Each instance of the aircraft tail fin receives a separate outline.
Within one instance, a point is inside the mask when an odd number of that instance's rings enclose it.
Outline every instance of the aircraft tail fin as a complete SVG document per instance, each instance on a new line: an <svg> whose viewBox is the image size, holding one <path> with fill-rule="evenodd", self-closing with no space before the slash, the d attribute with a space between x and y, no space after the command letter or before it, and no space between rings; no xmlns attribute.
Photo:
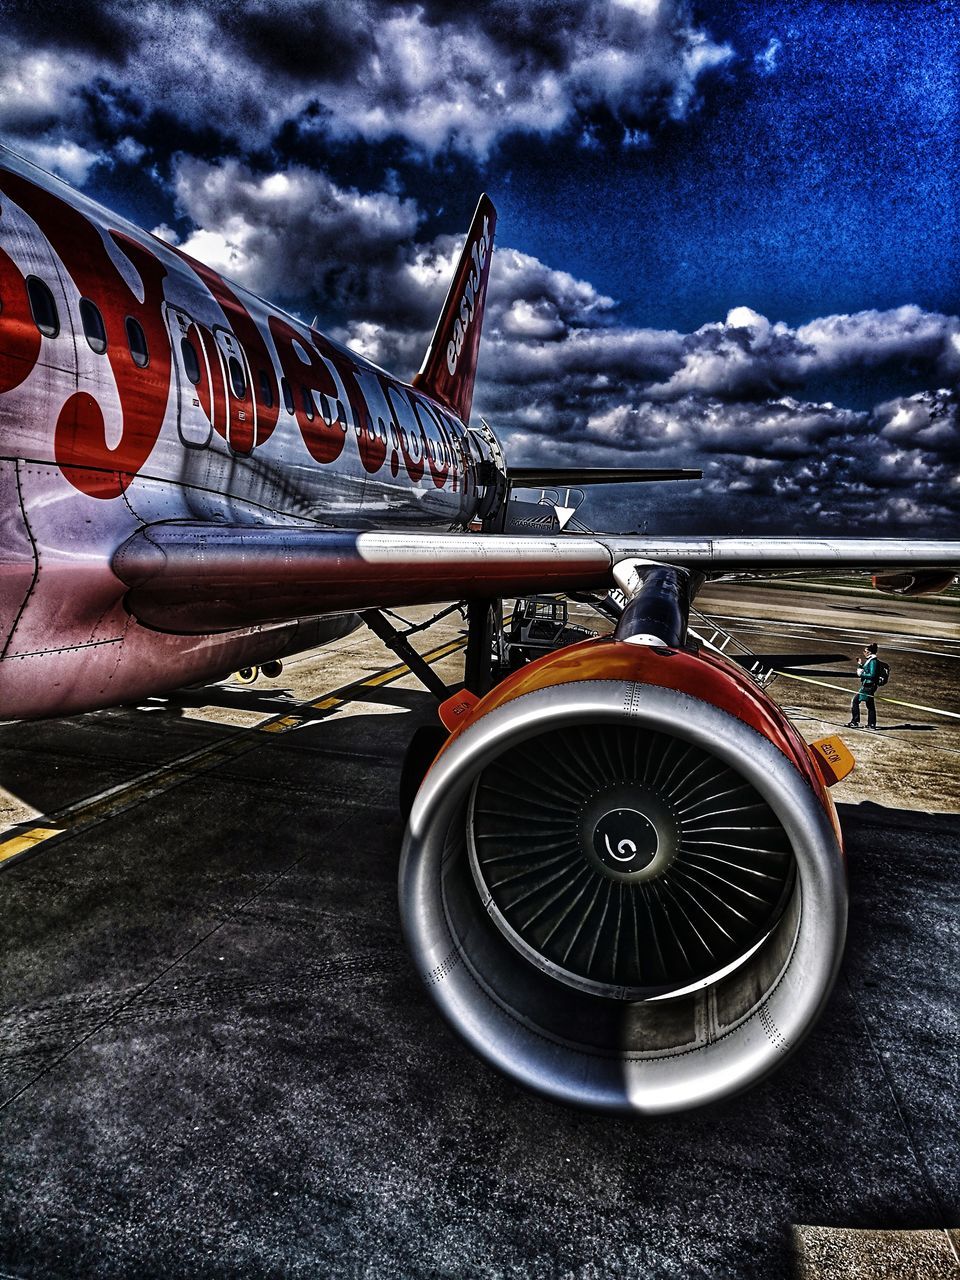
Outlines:
<svg viewBox="0 0 960 1280"><path fill-rule="evenodd" d="M492 202L485 193L480 199L442 311L421 368L413 380L413 385L449 408L465 423L469 419L472 403L481 329L497 215Z"/></svg>

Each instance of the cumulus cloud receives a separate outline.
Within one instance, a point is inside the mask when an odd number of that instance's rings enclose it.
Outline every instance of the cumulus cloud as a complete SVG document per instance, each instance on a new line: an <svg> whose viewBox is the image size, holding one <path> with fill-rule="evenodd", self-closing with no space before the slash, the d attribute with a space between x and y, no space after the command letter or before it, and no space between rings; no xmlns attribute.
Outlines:
<svg viewBox="0 0 960 1280"><path fill-rule="evenodd" d="M76 123L82 112L82 106L76 96L80 86L93 80L96 74L95 60L78 53L68 59L57 47L34 49L28 43L11 39L9 35L0 47L0 128L12 135L28 138L52 128L62 129L65 125Z"/></svg>
<svg viewBox="0 0 960 1280"><path fill-rule="evenodd" d="M591 283L502 244L493 257L475 404L504 435L514 459L592 465L704 466L703 484L684 491L684 521L700 519L701 527L760 526L816 529L829 520L846 529L917 524L945 529L960 511L958 404L956 393L934 390L881 402L870 412L802 397L803 383L890 367L924 371L931 379L955 377L960 353L958 318L907 307L820 317L794 329L742 305L690 334L624 325L616 302ZM178 209L193 225L182 247L256 291L285 298L309 319L316 312L334 319L332 334L381 365L408 377L420 364L463 241L447 234L419 240L426 219L416 204L389 191L362 194L302 167L264 175L234 161L214 164L183 156L174 167ZM676 518L663 506L663 527L676 527ZM608 507L606 519L623 521L623 511ZM668 500L643 496L648 509Z"/></svg>
<svg viewBox="0 0 960 1280"><path fill-rule="evenodd" d="M95 61L77 52L71 73L64 74L64 58L55 50L34 50L15 40L8 40L0 44L0 129L13 139L18 140L35 163L77 185L85 184L92 168L107 158L95 144L83 145L77 138L89 138L89 130L83 127L84 105L73 95L79 85L95 78Z"/></svg>
<svg viewBox="0 0 960 1280"><path fill-rule="evenodd" d="M253 291L287 299L308 300L312 305L332 310L349 307L376 316L387 300L387 284L402 276L421 216L414 201L386 192L366 194L339 186L324 174L296 166L282 172L257 174L233 159L216 164L182 156L175 165L173 186L178 208L195 226L179 247ZM155 229L164 239L175 238L168 226ZM396 308L396 299L389 297L390 310Z"/></svg>
<svg viewBox="0 0 960 1280"><path fill-rule="evenodd" d="M867 335L883 335L885 361L922 359L931 374L949 365L956 318L907 314L899 345L895 341L896 313L824 318L808 326L807 340L742 308L708 329L712 337L610 327L571 331L563 341L509 339L502 332L493 336L484 354L476 403L508 435L509 455L527 464L550 458L571 465L701 466L705 477L698 485L602 493L591 499L591 521L616 529L649 522L648 531L778 530L785 532L928 532L954 537L960 513L960 400L953 390L928 391L883 402L867 411L777 392L785 382L828 371L863 372L879 359ZM814 331L860 334L840 355L829 343L822 352L810 339ZM649 375L658 364L677 375L669 397ZM717 333L723 333L727 360L711 371ZM702 357L695 367L691 351Z"/></svg>
<svg viewBox="0 0 960 1280"><path fill-rule="evenodd" d="M782 322L773 323L744 305L731 310L724 322L707 324L683 339L681 361L667 379L647 389L650 398L673 400L692 393L729 398L764 397L800 386L809 379L894 364L922 372L946 382L960 376L960 319L926 311L912 304L884 311L873 310L823 317L792 330Z"/></svg>
<svg viewBox="0 0 960 1280"><path fill-rule="evenodd" d="M429 154L450 147L482 157L506 133L545 135L564 130L591 132L600 123L635 141L666 120L682 120L696 107L704 74L731 61L734 52L695 22L684 0L493 0L467 8L434 1L306 0L279 5L273 0L180 4L157 0L132 9L116 0L61 7L8 3L3 9L10 33L0 67L0 129L29 143L53 117L102 140L105 127L124 132L160 113L197 132L212 129L249 147L267 147L285 124L335 137L381 140L397 136Z"/></svg>
<svg viewBox="0 0 960 1280"><path fill-rule="evenodd" d="M94 152L66 139L35 144L31 150L32 161L39 166L77 186L81 186L85 183L90 172L96 165L107 163L107 157L101 152Z"/></svg>
<svg viewBox="0 0 960 1280"><path fill-rule="evenodd" d="M745 68L687 0L481 0L468 8L448 0L186 0L150 0L132 9L116 0L73 0L69 7L6 0L0 56L0 133L42 165L81 185L99 168L153 164L176 205L156 232L255 291L282 301L308 319L319 312L335 335L402 376L418 368L460 250L461 237L426 232L438 209L424 209L395 182L349 181L301 163L280 165L278 156L357 155L365 144L382 144L403 165L476 162L511 134L646 146L663 125L691 117L717 68ZM501 243L493 257L476 403L507 440L511 458L578 465L703 465L705 479L696 485L599 496L597 521L628 528L640 505L665 529L750 527L955 529L960 503L957 393L932 389L855 410L819 400L828 381L842 400L843 379L900 370L932 387L952 387L960 376L960 320L913 306L821 316L794 327L743 304L689 334L626 324L616 301L585 280ZM754 60L754 76L778 75L789 50L773 37Z"/></svg>
<svg viewBox="0 0 960 1280"><path fill-rule="evenodd" d="M365 193L336 184L328 175L299 165L263 174L233 159L210 163L185 154L174 159L172 183L177 213L191 225L181 238L167 223L154 228L155 233L250 289L294 301L305 311L354 314L352 333L358 340L364 327L379 322L380 355L387 356L408 335L429 335L447 290L462 246L462 237L443 234L419 241L418 232L424 215L414 200L386 190ZM532 339L513 345L520 354L516 374L523 377L523 359L535 360L544 340L570 340L586 346L593 331L609 323L616 303L587 282L510 247L499 247L494 255L485 322L488 333L499 339ZM582 367L594 359L585 349L577 354ZM663 346L663 337L646 330L652 343ZM372 343L375 334L366 331L364 341ZM540 376L532 366L527 376Z"/></svg>
<svg viewBox="0 0 960 1280"><path fill-rule="evenodd" d="M490 302L497 330L511 337L557 340L567 337L572 331L587 329L602 323L615 306L614 299L599 293L589 282L578 279L569 273L550 268L531 255L508 248L495 255L490 288Z"/></svg>
<svg viewBox="0 0 960 1280"><path fill-rule="evenodd" d="M780 401L735 403L689 396L668 405L637 400L631 405L614 405L571 423L561 436L562 460L572 465L701 466L705 475L698 484L600 494L590 507L593 525L622 529L650 521L649 531L720 532L735 530L852 533L861 530L878 535L905 533L954 536L960 514L960 484L956 466L960 450L960 413L953 393L941 391L901 399L871 411L855 411L783 397ZM525 463L556 456L556 436L531 414L509 439ZM936 409L943 432L934 442L923 432L932 406ZM887 438L886 426L896 420L897 441Z"/></svg>
<svg viewBox="0 0 960 1280"><path fill-rule="evenodd" d="M336 125L378 139L396 130L430 151L451 144L483 155L500 135L513 131L546 134L568 127L577 116L587 125L600 110L627 129L651 124L659 118L683 119L696 99L698 81L704 72L729 60L733 50L714 42L705 30L694 25L685 4L664 0L660 3L632 3L627 0L580 0L576 3L535 0L521 4L498 1L469 8L431 3L413 7L398 7L373 24L373 54L354 82L330 109Z"/></svg>
<svg viewBox="0 0 960 1280"><path fill-rule="evenodd" d="M817 371L834 372L860 367L869 368L892 362L930 369L943 381L955 380L960 374L960 321L957 317L927 312L914 304L883 311L871 310L848 315L835 315L812 321L796 330L796 340L814 352Z"/></svg>
<svg viewBox="0 0 960 1280"><path fill-rule="evenodd" d="M782 43L778 38L774 37L769 40L765 49L754 57L754 64L760 75L765 76L773 75L777 71L778 59L783 47Z"/></svg>
<svg viewBox="0 0 960 1280"><path fill-rule="evenodd" d="M909 448L919 447L953 461L955 470L960 474L960 399L955 391L940 390L922 392L912 396L899 398L879 404L873 411L872 420L881 437L895 445L903 445Z"/></svg>

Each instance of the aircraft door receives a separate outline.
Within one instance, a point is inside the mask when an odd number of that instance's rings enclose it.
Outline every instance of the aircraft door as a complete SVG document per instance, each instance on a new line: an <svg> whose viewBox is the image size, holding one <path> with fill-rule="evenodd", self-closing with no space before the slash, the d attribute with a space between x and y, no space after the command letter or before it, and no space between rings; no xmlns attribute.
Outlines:
<svg viewBox="0 0 960 1280"><path fill-rule="evenodd" d="M210 441L215 400L210 389L222 380L221 369L210 370L210 357L197 326L187 313L168 304L166 308L168 328L170 333L177 392L177 422L180 439L186 446L205 447ZM219 365L219 357L215 352L213 357Z"/></svg>
<svg viewBox="0 0 960 1280"><path fill-rule="evenodd" d="M257 438L257 406L253 386L252 372L245 352L235 335L229 330L217 327L214 331L216 343L222 362L225 374L227 418L226 437L232 449L237 453L250 453Z"/></svg>

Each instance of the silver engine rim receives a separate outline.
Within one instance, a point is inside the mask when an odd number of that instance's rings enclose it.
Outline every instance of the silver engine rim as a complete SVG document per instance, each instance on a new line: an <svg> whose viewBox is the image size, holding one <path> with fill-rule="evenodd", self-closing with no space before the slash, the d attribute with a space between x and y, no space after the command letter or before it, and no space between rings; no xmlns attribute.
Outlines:
<svg viewBox="0 0 960 1280"><path fill-rule="evenodd" d="M688 694L635 682L603 680L571 683L535 691L496 708L460 733L428 774L411 813L400 869L400 906L405 935L414 963L445 1018L481 1057L517 1081L556 1100L601 1110L655 1114L697 1107L750 1087L779 1065L815 1023L829 995L841 959L846 925L846 887L842 856L832 824L818 796L775 745L741 721ZM777 981L742 1021L709 1044L652 1057L628 1052L617 1058L567 1044L530 1026L489 991L460 943L451 935L440 884L448 831L482 769L509 746L562 725L632 722L682 738L716 755L747 778L770 805L789 836L797 866L800 911L795 940Z"/></svg>

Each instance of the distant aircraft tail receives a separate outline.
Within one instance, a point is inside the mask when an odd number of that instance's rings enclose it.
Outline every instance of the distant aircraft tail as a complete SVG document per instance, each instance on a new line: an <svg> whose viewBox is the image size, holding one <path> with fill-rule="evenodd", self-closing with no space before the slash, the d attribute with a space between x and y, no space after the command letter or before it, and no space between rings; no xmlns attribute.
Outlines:
<svg viewBox="0 0 960 1280"><path fill-rule="evenodd" d="M497 215L492 202L485 193L480 199L444 305L421 369L413 380L413 385L449 408L464 422L468 422L471 410L481 329Z"/></svg>

